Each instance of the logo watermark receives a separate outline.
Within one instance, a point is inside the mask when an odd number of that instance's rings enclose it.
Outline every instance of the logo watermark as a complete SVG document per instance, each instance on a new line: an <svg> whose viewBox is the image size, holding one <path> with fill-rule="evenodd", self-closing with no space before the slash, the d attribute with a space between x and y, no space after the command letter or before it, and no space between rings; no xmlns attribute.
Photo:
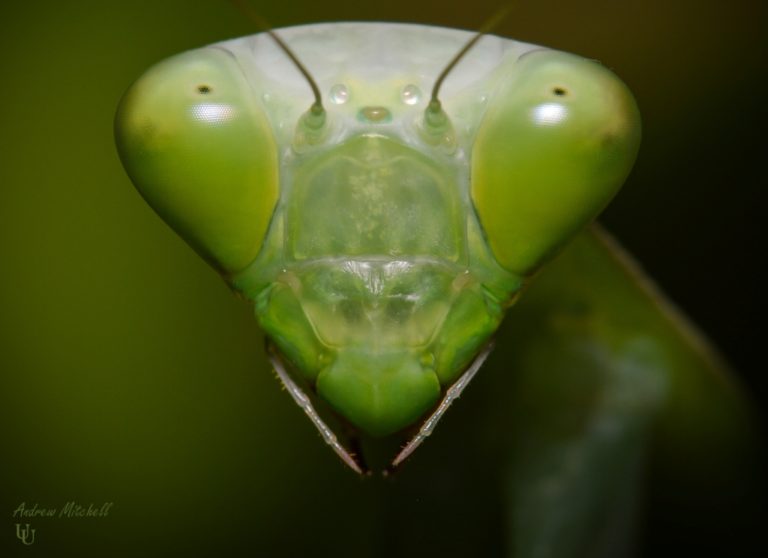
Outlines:
<svg viewBox="0 0 768 558"><path fill-rule="evenodd" d="M16 527L16 537L25 545L30 545L34 543L36 529L32 529L29 523L25 524L24 528L22 528L21 524L17 522Z"/></svg>
<svg viewBox="0 0 768 558"><path fill-rule="evenodd" d="M58 507L50 507L42 506L37 503L30 505L23 501L14 509L12 515L17 520L30 519L92 519L108 517L114 505L114 502L105 502L98 504L91 502L86 505L75 501L69 501ZM16 537L23 544L28 546L34 543L37 529L32 527L30 523L15 523Z"/></svg>

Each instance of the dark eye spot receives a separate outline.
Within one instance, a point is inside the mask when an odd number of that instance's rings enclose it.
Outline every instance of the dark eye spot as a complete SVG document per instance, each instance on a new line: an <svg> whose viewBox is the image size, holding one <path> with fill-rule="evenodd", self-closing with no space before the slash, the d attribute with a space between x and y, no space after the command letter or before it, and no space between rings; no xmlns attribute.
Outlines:
<svg viewBox="0 0 768 558"><path fill-rule="evenodd" d="M568 93L567 92L564 88L560 87L557 87L553 88L552 93L557 96L564 96Z"/></svg>
<svg viewBox="0 0 768 558"><path fill-rule="evenodd" d="M601 136L601 146L604 148L609 148L613 146L618 138L615 134L607 133Z"/></svg>
<svg viewBox="0 0 768 558"><path fill-rule="evenodd" d="M201 94L206 94L210 93L213 89L208 85L203 85L198 85L197 87L197 91Z"/></svg>

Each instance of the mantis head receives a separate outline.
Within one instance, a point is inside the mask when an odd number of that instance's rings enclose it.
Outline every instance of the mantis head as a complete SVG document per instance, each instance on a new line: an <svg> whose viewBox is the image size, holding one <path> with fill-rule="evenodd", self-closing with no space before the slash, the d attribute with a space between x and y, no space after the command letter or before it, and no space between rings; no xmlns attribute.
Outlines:
<svg viewBox="0 0 768 558"><path fill-rule="evenodd" d="M130 88L117 111L116 132L119 153L134 184L156 212L253 304L260 323L296 377L353 425L373 435L386 435L417 423L481 353L526 281L604 208L622 184L634 162L640 139L639 112L627 87L604 66L577 56L486 35L448 75L440 99L425 96L443 63L471 36L462 31L394 24L328 24L280 31L316 76L312 103L303 77L266 35L255 35L178 55L154 66ZM321 104L320 91L326 92L330 103Z"/></svg>

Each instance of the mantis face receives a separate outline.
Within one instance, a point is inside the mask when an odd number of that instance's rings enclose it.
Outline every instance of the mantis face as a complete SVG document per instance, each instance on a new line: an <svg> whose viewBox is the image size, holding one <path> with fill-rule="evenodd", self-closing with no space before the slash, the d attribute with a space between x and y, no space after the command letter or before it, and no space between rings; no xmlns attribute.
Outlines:
<svg viewBox="0 0 768 558"><path fill-rule="evenodd" d="M316 393L355 428L374 436L388 435L422 422L420 442L478 369L505 312L532 274L605 206L629 173L639 145L639 115L630 92L608 69L577 56L485 35L447 77L438 103L427 94L444 65L473 35L462 31L410 24L317 24L278 31L312 73L328 101L324 111L310 105L307 84L297 69L265 33L184 53L157 64L126 93L116 116L117 143L124 165L143 197L232 287L254 303L256 315L273 348L273 361L281 378L333 447L355 469L355 464L317 414L299 384Z"/></svg>

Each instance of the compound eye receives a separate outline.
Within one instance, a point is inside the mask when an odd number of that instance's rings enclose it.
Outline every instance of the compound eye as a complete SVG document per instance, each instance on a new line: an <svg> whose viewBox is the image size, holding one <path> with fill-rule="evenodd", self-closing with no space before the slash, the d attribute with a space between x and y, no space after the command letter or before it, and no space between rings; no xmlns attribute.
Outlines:
<svg viewBox="0 0 768 558"><path fill-rule="evenodd" d="M121 159L136 188L157 213L205 259L222 272L231 273L245 268L258 254L278 198L278 166L276 145L263 110L233 57L225 51L217 49L199 49L170 58L152 67L125 94L118 109L115 124L116 140Z"/></svg>
<svg viewBox="0 0 768 558"><path fill-rule="evenodd" d="M508 74L495 93L479 129L472 154L471 196L479 219L493 253L500 264L511 272L523 275L530 274L600 212L618 190L634 163L640 140L640 117L635 101L626 86L611 72L595 62L558 51L540 50L527 53L509 65Z"/></svg>

